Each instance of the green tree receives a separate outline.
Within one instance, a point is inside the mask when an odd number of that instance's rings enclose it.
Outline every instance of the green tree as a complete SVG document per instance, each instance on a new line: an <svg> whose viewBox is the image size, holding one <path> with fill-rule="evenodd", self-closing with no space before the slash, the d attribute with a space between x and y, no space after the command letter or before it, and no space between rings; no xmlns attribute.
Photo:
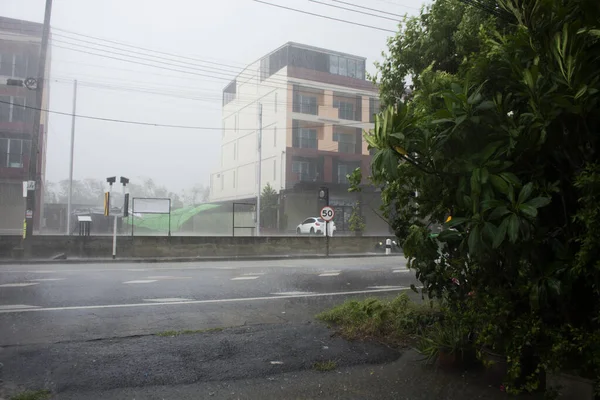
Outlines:
<svg viewBox="0 0 600 400"><path fill-rule="evenodd" d="M277 192L268 183L263 189L261 195L261 227L270 229L277 228L277 214L278 210L279 196Z"/></svg>
<svg viewBox="0 0 600 400"><path fill-rule="evenodd" d="M544 0L504 0L499 3L508 19L464 19L448 28L446 37L453 37L456 52L439 52L423 62L406 61L412 50L404 52L392 42L389 64L380 66L382 96L389 106L376 117L375 129L364 137L371 148L377 149L372 161L371 181L381 188L384 208L408 258L427 294L444 300L452 310L468 319L480 343L508 355L511 390L520 388L533 389L538 383L535 370L577 366L591 378L598 379L600 368L600 345L595 341L600 328L600 273L597 223L600 218L600 178L598 172L598 145L600 120L600 4L595 0L568 1ZM413 43L430 43L444 24L440 22L411 29ZM460 31L478 33L472 42L478 50L461 52L455 38ZM408 102L397 101L408 74L414 75L415 90ZM451 0L437 0L431 5L431 16L437 10L456 11ZM438 237L432 235L434 225L443 227ZM532 364L525 368L523 362L527 354Z"/></svg>
<svg viewBox="0 0 600 400"><path fill-rule="evenodd" d="M482 27L494 27L502 30L508 27L505 17L497 8L497 0L484 0L479 2L479 6L469 5L459 0L438 0L423 8L418 16L405 17L397 34L388 39L388 51L383 53L383 61L376 63L377 73L370 78L379 86L383 106L396 104L406 93L407 84L411 81L415 87L419 87L418 79L422 71L431 65L433 70L455 74L470 55L479 52L481 45L479 31Z"/></svg>

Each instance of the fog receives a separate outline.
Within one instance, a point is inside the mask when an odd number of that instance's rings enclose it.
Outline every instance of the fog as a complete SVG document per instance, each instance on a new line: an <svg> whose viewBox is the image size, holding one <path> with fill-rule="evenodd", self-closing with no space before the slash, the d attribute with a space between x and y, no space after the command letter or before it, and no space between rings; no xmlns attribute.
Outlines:
<svg viewBox="0 0 600 400"><path fill-rule="evenodd" d="M71 113L74 78L78 80L77 114L114 119L141 121L150 123L195 126L212 129L195 130L145 126L81 119L77 119L74 171L74 179L103 179L108 176L128 176L132 182L150 179L174 192L180 192L199 184L208 185L210 172L217 167L220 155L221 90L236 73L238 67L243 67L290 40L367 57L367 72L374 72L373 62L379 59L389 33L278 8L248 0L229 0L221 2L174 0L168 2L152 0L55 0L52 15L51 110ZM50 116L46 180L55 183L67 178L71 120L69 116L54 114ZM81 34L208 61L213 63L190 62L197 65L179 68L165 63L174 63L175 57L139 50L131 50L163 57L156 68L140 65L148 61L125 62L107 57L126 58L115 54L117 45L82 36ZM392 21L363 15L302 0L288 1L276 3L319 14L395 30L397 25ZM43 22L44 0L1 0L0 16ZM368 6L398 14L417 13L418 2L374 0ZM167 68L192 71L188 73L172 71ZM98 53L104 56L88 55L82 51ZM190 68L203 68L209 73L196 71ZM193 73L211 75L215 77L198 76Z"/></svg>

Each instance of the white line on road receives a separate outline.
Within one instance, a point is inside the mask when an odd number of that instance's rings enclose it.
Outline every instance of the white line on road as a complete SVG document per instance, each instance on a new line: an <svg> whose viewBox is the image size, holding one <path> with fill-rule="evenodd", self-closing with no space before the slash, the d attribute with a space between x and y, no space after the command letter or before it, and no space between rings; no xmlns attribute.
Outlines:
<svg viewBox="0 0 600 400"><path fill-rule="evenodd" d="M67 279L65 278L40 278L36 279L30 279L30 281L42 282L51 281L61 281Z"/></svg>
<svg viewBox="0 0 600 400"><path fill-rule="evenodd" d="M37 285L40 283L34 282L30 282L28 283L14 283L4 284L0 284L0 287L6 287L4 288L13 287L25 287L30 286Z"/></svg>
<svg viewBox="0 0 600 400"><path fill-rule="evenodd" d="M194 299L184 298L157 298L155 299L144 299L144 301L151 302L165 303L176 302L192 301Z"/></svg>
<svg viewBox="0 0 600 400"><path fill-rule="evenodd" d="M191 277L186 277L168 276L150 276L146 278L148 279L161 280L174 280L187 279L191 279Z"/></svg>
<svg viewBox="0 0 600 400"><path fill-rule="evenodd" d="M157 282L157 280L134 280L130 281L122 282L125 284L144 284Z"/></svg>
<svg viewBox="0 0 600 400"><path fill-rule="evenodd" d="M230 279L233 280L253 280L259 278L259 276L239 276L241 277L237 277Z"/></svg>
<svg viewBox="0 0 600 400"><path fill-rule="evenodd" d="M366 288L369 289L389 289L398 288L402 288L402 286L394 286L384 285L382 286L370 286Z"/></svg>
<svg viewBox="0 0 600 400"><path fill-rule="evenodd" d="M300 298L310 298L353 295L392 292L411 289L408 287L397 287L399 288L368 290L338 292L309 294L297 295L273 296L246 298L217 299L209 300L197 300L177 302L153 303L138 303L126 304L104 305L56 307L15 310L0 310L0 314L22 312L47 311L91 310L96 309L126 308L131 307L165 306L172 305L194 305L207 304L230 303L242 302L263 301Z"/></svg>
<svg viewBox="0 0 600 400"><path fill-rule="evenodd" d="M408 269L395 269L397 270L393 270L392 273L407 273L411 271Z"/></svg>
<svg viewBox="0 0 600 400"><path fill-rule="evenodd" d="M283 292L275 293L271 293L271 295L286 296L306 295L309 294L315 294L315 292L311 292L295 291L291 291L287 292Z"/></svg>
<svg viewBox="0 0 600 400"><path fill-rule="evenodd" d="M29 309L40 308L37 306L33 306L18 304L14 305L0 305L0 311L9 310L16 310Z"/></svg>
<svg viewBox="0 0 600 400"><path fill-rule="evenodd" d="M338 270L339 271L327 271L318 275L320 277L324 277L337 276L342 272Z"/></svg>

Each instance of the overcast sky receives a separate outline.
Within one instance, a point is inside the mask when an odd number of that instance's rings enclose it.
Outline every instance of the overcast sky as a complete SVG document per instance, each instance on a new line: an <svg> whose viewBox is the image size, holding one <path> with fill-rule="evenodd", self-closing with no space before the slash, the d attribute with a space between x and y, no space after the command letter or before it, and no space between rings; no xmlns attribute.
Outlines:
<svg viewBox="0 0 600 400"><path fill-rule="evenodd" d="M373 62L381 57L390 33L320 18L270 6L250 0L226 0L220 1L192 0L54 0L51 24L53 29L50 110L70 113L72 108L73 79L78 79L77 114L161 124L188 125L215 128L208 130L190 130L125 124L81 119L77 119L74 175L75 179L92 178L102 179L114 175L135 178L148 177L176 192L199 183L208 185L210 172L216 169L220 160L221 90L234 76L236 69L252 62L288 41L292 41L367 57L367 71L374 72ZM81 34L212 62L188 61L196 65L188 68L162 64L162 68L192 71L192 74L140 65L144 60L133 63L107 58L123 56L104 52L104 58L82 52L99 52L82 46L113 52L118 50L86 43L81 40L118 46L86 37ZM54 114L50 115L46 179L55 182L68 177L68 164L71 117ZM265 0L273 3L392 30L396 29L396 22L324 6L307 0ZM0 0L0 16L43 22L45 0ZM422 0L346 0L351 3L396 14L416 14ZM175 63L174 57L153 53L164 58L163 63ZM172 96L151 94L147 91L167 93ZM330 0L321 1L345 7ZM136 57L148 57L132 53Z"/></svg>

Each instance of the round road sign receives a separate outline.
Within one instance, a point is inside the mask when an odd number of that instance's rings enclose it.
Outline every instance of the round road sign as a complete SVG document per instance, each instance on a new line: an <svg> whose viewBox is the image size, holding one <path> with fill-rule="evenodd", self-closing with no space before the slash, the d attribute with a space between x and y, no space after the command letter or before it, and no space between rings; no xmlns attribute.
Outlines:
<svg viewBox="0 0 600 400"><path fill-rule="evenodd" d="M326 206L321 209L320 214L321 218L326 221L332 221L335 215L335 212L333 208L329 206Z"/></svg>

